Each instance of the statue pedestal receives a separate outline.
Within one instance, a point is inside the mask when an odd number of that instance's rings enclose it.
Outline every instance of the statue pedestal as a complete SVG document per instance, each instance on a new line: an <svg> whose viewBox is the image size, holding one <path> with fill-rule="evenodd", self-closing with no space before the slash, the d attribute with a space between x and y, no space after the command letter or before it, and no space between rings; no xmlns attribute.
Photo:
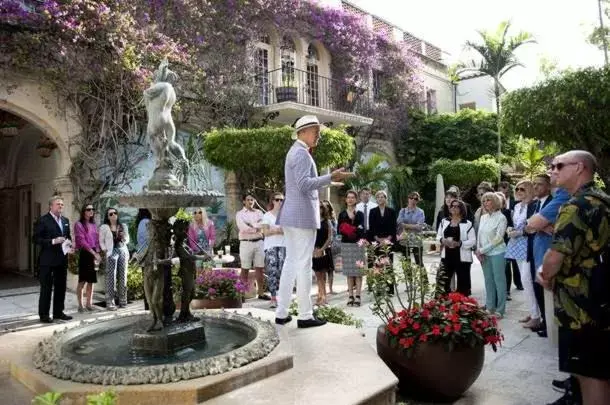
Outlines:
<svg viewBox="0 0 610 405"><path fill-rule="evenodd" d="M132 349L141 353L156 354L163 355L173 353L183 348L205 341L205 334L203 322L192 322L183 324L174 324L159 331L153 332L134 333L132 341Z"/></svg>

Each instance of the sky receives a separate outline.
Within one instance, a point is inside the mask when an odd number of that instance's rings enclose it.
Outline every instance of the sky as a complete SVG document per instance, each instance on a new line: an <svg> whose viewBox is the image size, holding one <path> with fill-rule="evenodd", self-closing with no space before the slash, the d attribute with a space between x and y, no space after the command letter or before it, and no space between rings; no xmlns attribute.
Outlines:
<svg viewBox="0 0 610 405"><path fill-rule="evenodd" d="M472 59L472 54L464 50L464 43L468 40L477 41L479 37L477 30L495 30L500 22L509 19L512 23L511 32L526 31L532 33L538 44L525 45L517 51L518 58L526 67L516 68L505 76L503 83L508 90L529 86L544 78L540 71L540 59L544 58L557 63L559 69L603 65L603 52L585 41L594 24L598 22L598 0L463 0L458 2L450 0L349 0L370 13L378 16L426 41L438 46L450 55L444 55L448 62L467 61Z"/></svg>

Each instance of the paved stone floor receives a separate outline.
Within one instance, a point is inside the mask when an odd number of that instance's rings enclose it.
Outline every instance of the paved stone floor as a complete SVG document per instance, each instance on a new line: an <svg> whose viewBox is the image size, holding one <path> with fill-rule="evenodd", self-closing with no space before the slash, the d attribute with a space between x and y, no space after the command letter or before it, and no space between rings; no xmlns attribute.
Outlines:
<svg viewBox="0 0 610 405"><path fill-rule="evenodd" d="M517 320L527 315L524 293L513 288L512 294L513 300L508 303L506 317L500 322L505 338L503 345L495 354L489 347L486 351L485 365L479 378L465 396L453 404L458 405L543 405L556 400L561 395L551 389L551 379L564 377L557 369L557 359L556 350L548 341L521 327ZM36 287L0 291L0 333L10 333L11 330L29 328L45 327L37 322L37 310L38 292ZM346 278L339 274L335 274L335 290L339 293L330 297L331 304L339 306L363 320L363 335L374 349L376 329L381 321L370 312L370 297L363 295L363 305L359 308L347 307ZM484 300L484 288L482 272L479 263L472 265L472 288L474 297L480 300ZM0 391L22 396L24 392L20 386L0 375ZM66 299L66 312L76 318L89 316L76 313L77 306L74 294L69 292ZM244 306L268 309L268 301L250 300ZM427 266L439 260L438 256L425 256ZM411 405L428 405L404 399L404 403ZM134 302L128 307L137 308L142 307L142 302Z"/></svg>

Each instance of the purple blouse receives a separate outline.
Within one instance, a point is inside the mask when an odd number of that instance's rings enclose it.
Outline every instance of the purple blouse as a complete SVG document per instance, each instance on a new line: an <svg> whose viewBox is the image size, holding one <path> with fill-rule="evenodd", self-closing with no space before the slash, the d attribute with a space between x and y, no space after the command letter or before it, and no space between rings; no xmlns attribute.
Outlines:
<svg viewBox="0 0 610 405"><path fill-rule="evenodd" d="M99 251L99 240L97 227L94 223L90 223L83 225L79 220L75 224L75 249L83 249L87 250L91 249L95 251Z"/></svg>

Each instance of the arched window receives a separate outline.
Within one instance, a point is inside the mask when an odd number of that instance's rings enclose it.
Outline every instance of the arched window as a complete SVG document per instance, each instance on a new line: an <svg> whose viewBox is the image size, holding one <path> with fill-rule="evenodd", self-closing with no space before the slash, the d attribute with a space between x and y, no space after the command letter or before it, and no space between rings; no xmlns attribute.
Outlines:
<svg viewBox="0 0 610 405"><path fill-rule="evenodd" d="M320 97L318 69L319 57L318 51L314 45L310 44L307 51L306 84L307 104L315 106L319 106L320 102Z"/></svg>
<svg viewBox="0 0 610 405"><path fill-rule="evenodd" d="M282 72L282 81L281 85L285 87L296 87L295 79L296 55L296 47L293 40L287 36L283 36L280 47L281 66Z"/></svg>

